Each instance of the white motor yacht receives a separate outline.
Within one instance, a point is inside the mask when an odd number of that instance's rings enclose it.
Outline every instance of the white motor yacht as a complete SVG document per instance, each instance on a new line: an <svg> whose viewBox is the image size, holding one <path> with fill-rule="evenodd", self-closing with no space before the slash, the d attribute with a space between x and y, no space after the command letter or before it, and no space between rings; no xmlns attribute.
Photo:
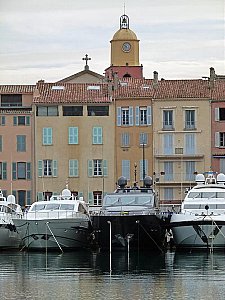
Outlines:
<svg viewBox="0 0 225 300"><path fill-rule="evenodd" d="M225 175L221 173L216 176L216 174L212 172L208 172L205 174L200 174L196 175L196 183L198 184L189 190L182 204L180 213L176 213L171 216L170 225L173 235L174 243L178 249L184 248L193 249L225 249Z"/></svg>
<svg viewBox="0 0 225 300"><path fill-rule="evenodd" d="M14 221L17 229L21 236L24 247L32 250L39 249L55 249L60 248L62 252L63 249L80 248L88 247L89 242L90 224L90 220L87 206L83 198L77 199L68 189L64 189L60 195L53 195L48 201L38 201L32 204L28 211L24 215L22 219L15 219Z"/></svg>
<svg viewBox="0 0 225 300"><path fill-rule="evenodd" d="M21 241L20 237L13 222L12 218L17 219L21 217L22 215L22 210L20 205L16 204L15 197L14 195L10 195L6 198L3 194L1 190L0 191L0 248L3 249L15 248L19 248Z"/></svg>

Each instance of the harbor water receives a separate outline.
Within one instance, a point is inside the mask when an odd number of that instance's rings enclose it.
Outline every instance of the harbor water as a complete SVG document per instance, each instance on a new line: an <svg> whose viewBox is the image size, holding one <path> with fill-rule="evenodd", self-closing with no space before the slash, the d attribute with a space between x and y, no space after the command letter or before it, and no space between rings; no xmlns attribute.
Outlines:
<svg viewBox="0 0 225 300"><path fill-rule="evenodd" d="M174 299L196 299L201 300L224 299L225 291L225 255L223 252L207 254L208 253L178 253L169 251L163 254L149 253L136 253L112 252L111 263L109 254L85 251L70 252L61 254L56 252L52 253L46 253L11 251L9 252L3 251L0 256L0 299L20 300L33 299L31 300L39 299L44 300L48 299L61 300L65 299L94 300L113 299L111 300L130 299L134 300L145 299ZM112 270L110 273L110 264Z"/></svg>

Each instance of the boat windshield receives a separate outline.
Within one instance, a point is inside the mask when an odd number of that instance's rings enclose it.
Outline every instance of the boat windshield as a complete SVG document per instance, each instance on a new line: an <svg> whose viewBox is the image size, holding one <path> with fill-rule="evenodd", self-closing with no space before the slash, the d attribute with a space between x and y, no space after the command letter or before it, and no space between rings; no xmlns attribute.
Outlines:
<svg viewBox="0 0 225 300"><path fill-rule="evenodd" d="M74 210L74 205L72 204L60 204L62 205L58 204L50 203L48 204L36 204L36 205L32 207L31 211L36 211L51 210L51 211L56 210Z"/></svg>
<svg viewBox="0 0 225 300"><path fill-rule="evenodd" d="M207 198L205 199L214 198L220 198L225 199L225 192L218 192L212 191L214 192L191 192L188 194L188 198Z"/></svg>
<svg viewBox="0 0 225 300"><path fill-rule="evenodd" d="M0 205L0 212L8 213L12 213L12 211L10 207L4 205Z"/></svg>
<svg viewBox="0 0 225 300"><path fill-rule="evenodd" d="M104 200L103 201L103 206L122 206L120 205L127 206L138 206L140 205L153 206L154 201L153 196L152 194L148 195L137 195L139 196L133 195L109 195L105 196Z"/></svg>

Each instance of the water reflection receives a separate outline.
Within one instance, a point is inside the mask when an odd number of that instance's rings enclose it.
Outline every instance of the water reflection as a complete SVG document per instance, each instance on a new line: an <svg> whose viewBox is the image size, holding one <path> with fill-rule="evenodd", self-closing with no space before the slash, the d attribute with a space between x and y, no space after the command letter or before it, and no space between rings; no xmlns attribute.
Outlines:
<svg viewBox="0 0 225 300"><path fill-rule="evenodd" d="M210 254L204 253L182 253L168 252L164 254L158 254L149 252L143 253L132 252L128 257L127 253L121 252L112 252L112 273L109 272L109 253L102 253L86 251L77 251L77 252L58 254L60 253L49 253L15 252L1 252L0 259L0 295L1 299L35 299L47 300L52 299L56 300L60 299L99 300L107 299L118 300L128 298L133 300L146 299L155 299L166 300L171 299L175 300L186 299L202 299L206 300L217 299L224 299L225 287L224 288L225 274L225 253L219 253Z"/></svg>

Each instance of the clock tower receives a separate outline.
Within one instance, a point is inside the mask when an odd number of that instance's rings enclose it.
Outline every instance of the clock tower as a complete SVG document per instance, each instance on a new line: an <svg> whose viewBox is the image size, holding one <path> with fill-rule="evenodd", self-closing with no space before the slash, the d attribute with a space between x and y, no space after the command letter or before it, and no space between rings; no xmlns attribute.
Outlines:
<svg viewBox="0 0 225 300"><path fill-rule="evenodd" d="M136 35L129 27L129 17L125 14L120 17L120 28L114 35L111 41L111 66L105 70L106 76L111 79L113 73L117 73L117 76L120 78L126 77L141 78L143 77L142 67L139 62L139 41Z"/></svg>

